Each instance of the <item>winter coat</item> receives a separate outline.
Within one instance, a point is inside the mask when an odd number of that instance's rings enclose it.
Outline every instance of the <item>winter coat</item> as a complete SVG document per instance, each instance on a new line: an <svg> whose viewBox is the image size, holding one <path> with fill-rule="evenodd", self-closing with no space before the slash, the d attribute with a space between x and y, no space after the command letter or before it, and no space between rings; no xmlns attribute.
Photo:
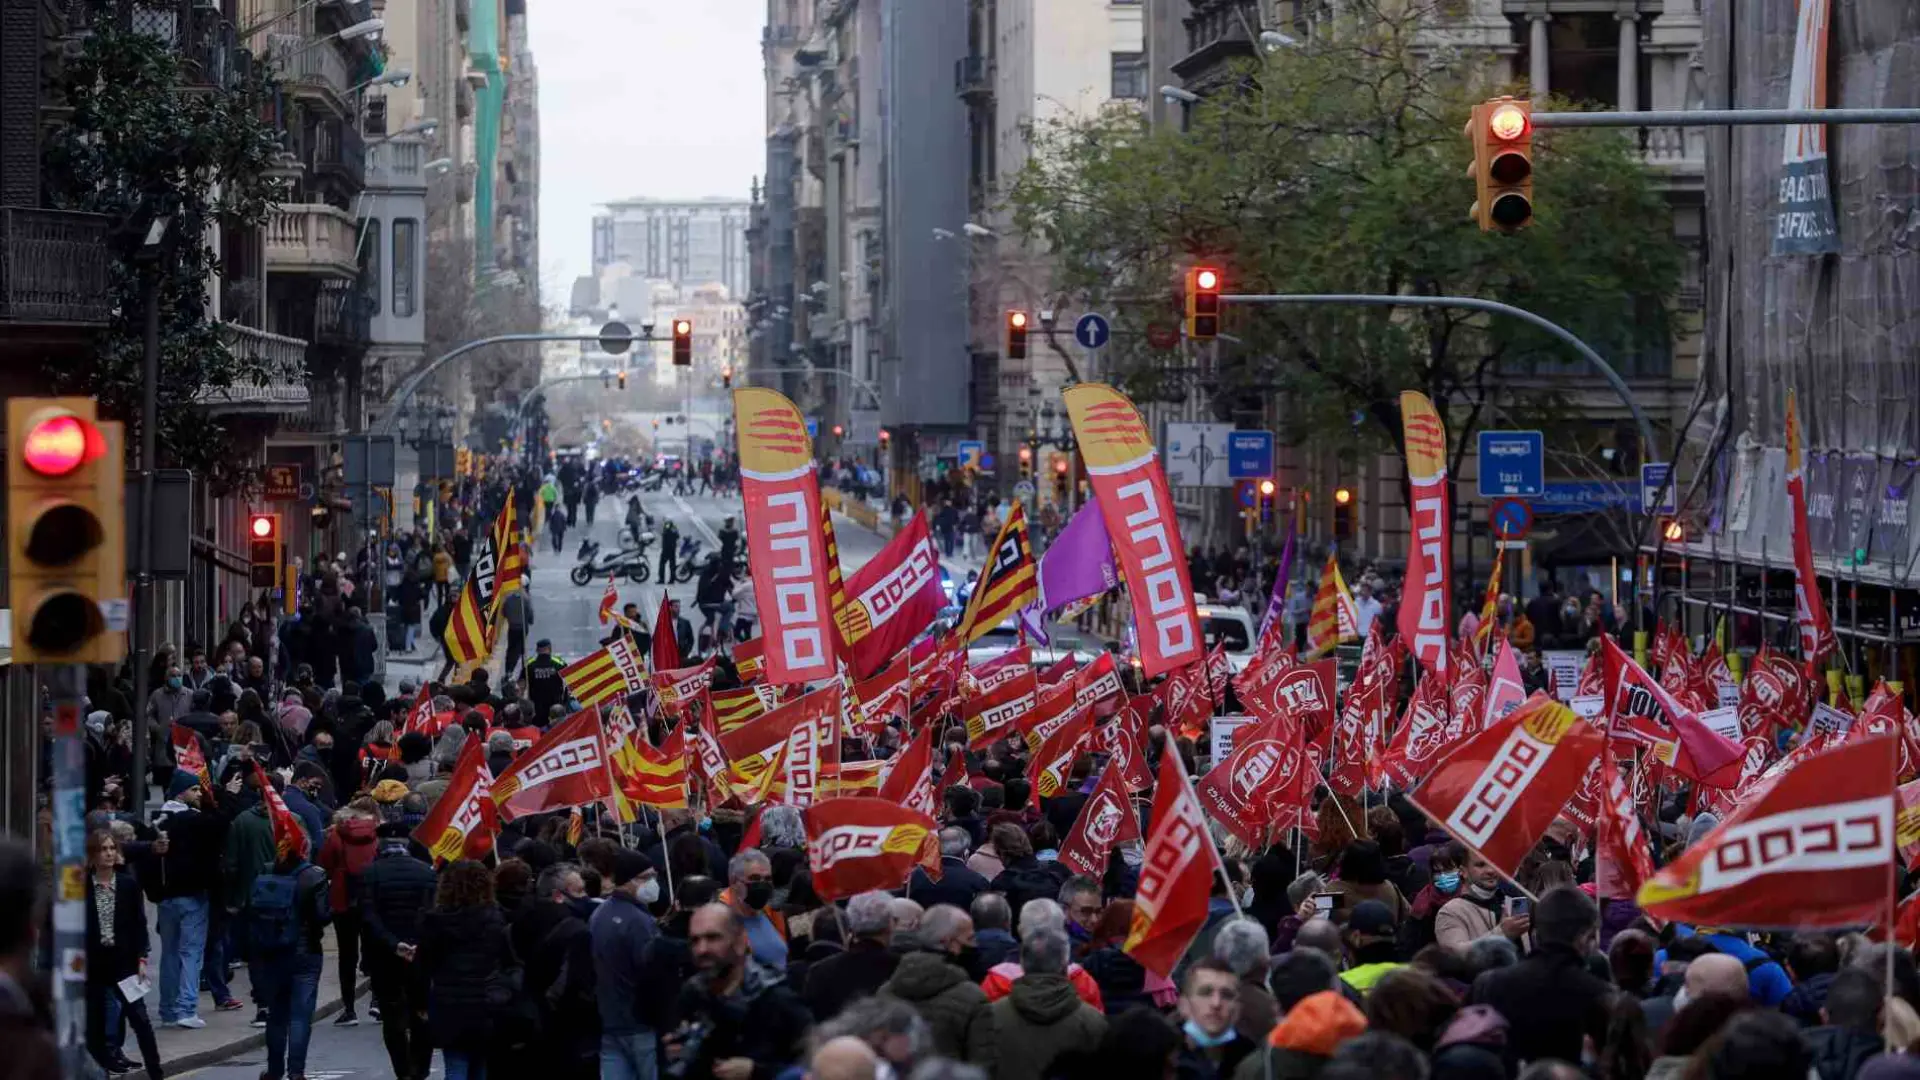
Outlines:
<svg viewBox="0 0 1920 1080"><path fill-rule="evenodd" d="M1247 1055L1234 1071L1234 1080L1314 1080L1340 1044L1365 1032L1368 1023L1359 1009L1336 991L1322 991L1299 1001L1270 1032L1263 1051Z"/></svg>
<svg viewBox="0 0 1920 1080"><path fill-rule="evenodd" d="M281 794L287 806L300 820L307 834L310 852L318 851L325 837L329 813L296 786L289 784Z"/></svg>
<svg viewBox="0 0 1920 1080"><path fill-rule="evenodd" d="M51 1021L38 1001L29 995L25 988L8 976L0 973L0 1046L6 1047L6 1053L0 1056L0 1080L61 1080L63 1074L58 1047L51 1031Z"/></svg>
<svg viewBox="0 0 1920 1080"><path fill-rule="evenodd" d="M331 902L335 912L358 911L358 894L364 873L373 861L376 853L375 822L371 819L357 816L342 819L327 833L317 861L328 873L331 886Z"/></svg>
<svg viewBox="0 0 1920 1080"><path fill-rule="evenodd" d="M989 887L988 879L969 868L966 861L954 856L943 856L941 860L942 877L938 882L931 881L924 867L916 867L906 888L906 895L925 908L930 908L938 904L948 904L966 912L975 898Z"/></svg>
<svg viewBox="0 0 1920 1080"><path fill-rule="evenodd" d="M989 841L974 851L967 859L968 868L990 881L994 880L1005 868L1004 863Z"/></svg>
<svg viewBox="0 0 1920 1080"><path fill-rule="evenodd" d="M803 1057L812 1017L798 995L786 984L783 973L748 956L740 987L728 994L719 994L711 989L705 973L686 980L680 991L679 1014L683 1019L706 1024L709 1029L696 1059L686 1063L685 1076L711 1076L714 1062L734 1057L745 1057L754 1061L753 1080L771 1080Z"/></svg>
<svg viewBox="0 0 1920 1080"><path fill-rule="evenodd" d="M150 939L144 908L144 898L134 876L122 870L117 872L111 885L114 895L113 931L115 939L112 945L105 945L95 894L100 887L91 871L86 874L86 974L89 982L110 986L137 972L140 961L149 955Z"/></svg>
<svg viewBox="0 0 1920 1080"><path fill-rule="evenodd" d="M1083 966L1099 987L1104 1012L1111 1017L1139 1005L1154 1006L1151 994L1146 988L1147 970L1125 952L1117 942L1089 952Z"/></svg>
<svg viewBox="0 0 1920 1080"><path fill-rule="evenodd" d="M423 919L416 963L429 981L427 1007L430 1033L435 1047L471 1052L487 1049L492 1039L495 1015L489 1000L490 990L497 991L518 965L510 945L505 920L496 907L490 906L428 911Z"/></svg>
<svg viewBox="0 0 1920 1080"><path fill-rule="evenodd" d="M1108 1029L1105 1016L1081 1000L1064 974L1029 973L1015 982L1008 996L989 1007L996 1038L997 1080L1041 1080L1050 1075L1049 1069L1057 1057L1073 1054L1089 1054L1097 1050Z"/></svg>
<svg viewBox="0 0 1920 1080"><path fill-rule="evenodd" d="M254 879L271 868L276 860L275 846L263 801L237 816L228 828L223 865L226 907L236 911L246 907Z"/></svg>
<svg viewBox="0 0 1920 1080"><path fill-rule="evenodd" d="M1780 1011L1793 1018L1804 1028L1816 1027L1822 1023L1820 1012L1824 1007L1829 988L1835 977L1835 973L1820 973L1811 976L1799 983L1780 1003Z"/></svg>
<svg viewBox="0 0 1920 1080"><path fill-rule="evenodd" d="M1009 961L993 966L980 984L989 1001L997 1002L1010 994L1014 985L1025 976L1023 969L1017 962ZM1099 1011L1105 1012L1102 990L1089 971L1077 963L1069 963L1066 977L1082 1001Z"/></svg>
<svg viewBox="0 0 1920 1080"><path fill-rule="evenodd" d="M410 854L403 841L386 841L361 876L359 890L359 908L369 964L397 963L396 947L402 943L418 944L425 914L431 909L437 889L437 878L431 866Z"/></svg>
<svg viewBox="0 0 1920 1080"><path fill-rule="evenodd" d="M1813 1069L1808 1080L1853 1080L1867 1059L1882 1052L1885 1043L1877 1033L1836 1026L1820 1026L1803 1031L1801 1037Z"/></svg>
<svg viewBox="0 0 1920 1080"><path fill-rule="evenodd" d="M1541 946L1515 966L1485 972L1474 981L1467 1003L1490 1005L1510 1022L1511 1044L1517 1059L1525 1062L1554 1057L1564 1061L1580 1061L1584 1036L1590 1035L1597 1045L1604 1045L1614 988L1588 971L1583 957L1570 947L1550 944Z"/></svg>
<svg viewBox="0 0 1920 1080"><path fill-rule="evenodd" d="M934 1050L938 1055L992 1070L994 1059L995 1032L990 1007L983 991L969 979L967 973L941 953L922 951L904 956L892 976L881 989L881 994L911 1004L930 1028Z"/></svg>
<svg viewBox="0 0 1920 1080"><path fill-rule="evenodd" d="M1435 941L1440 947L1462 954L1471 942L1495 932L1501 919L1497 899L1487 902L1478 901L1464 894L1450 899L1440 906L1434 920Z"/></svg>
<svg viewBox="0 0 1920 1080"><path fill-rule="evenodd" d="M1033 856L1029 855L1007 864L1000 874L992 879L990 888L1006 897L1016 926L1020 925L1018 921L1021 910L1028 901L1036 899L1054 899L1059 891L1059 883Z"/></svg>
<svg viewBox="0 0 1920 1080"><path fill-rule="evenodd" d="M652 1029L665 1012L668 989L649 985L646 970L648 948L659 936L659 928L648 912L626 896L615 891L594 912L589 924L592 935L597 997L602 1030L607 1034L631 1034Z"/></svg>
<svg viewBox="0 0 1920 1080"><path fill-rule="evenodd" d="M900 956L883 943L869 939L855 938L844 952L821 960L810 967L802 991L802 997L817 1021L823 1022L837 1015L850 1001L874 994L891 978L900 962Z"/></svg>
<svg viewBox="0 0 1920 1080"><path fill-rule="evenodd" d="M197 810L169 799L162 807L154 825L169 838L169 851L163 856L149 855L143 862L140 875L150 897L154 902L177 897L211 897L218 890L227 825L219 816Z"/></svg>
<svg viewBox="0 0 1920 1080"><path fill-rule="evenodd" d="M1260 1043L1236 1031L1234 1039L1219 1048L1220 1056L1217 1064L1206 1052L1188 1044L1182 1047L1176 1059L1176 1077L1180 1080L1212 1080L1217 1077L1231 1077L1241 1061L1251 1058L1260 1047Z"/></svg>

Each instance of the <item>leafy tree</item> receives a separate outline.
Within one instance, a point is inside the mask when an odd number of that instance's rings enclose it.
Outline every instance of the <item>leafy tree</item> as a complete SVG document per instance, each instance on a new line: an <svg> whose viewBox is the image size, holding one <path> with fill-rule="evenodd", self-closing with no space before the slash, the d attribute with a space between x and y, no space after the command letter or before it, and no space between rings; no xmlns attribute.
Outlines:
<svg viewBox="0 0 1920 1080"><path fill-rule="evenodd" d="M187 467L222 481L236 470L222 425L193 406L201 391L287 377L231 350L207 314L208 282L222 272L220 256L208 243L210 226L260 226L279 191L265 175L281 145L270 116L273 87L261 68L230 87L184 87L178 54L158 37L100 25L89 34L78 54L67 59L56 86L71 110L69 121L52 134L46 150L47 189L55 207L104 214L115 223L110 288L116 310L91 364L52 373L63 392L98 396L105 414L137 428L141 412L144 309L140 266L131 258L145 239L145 224L161 216L169 219L168 245L157 266L161 318L158 443L161 462Z"/></svg>
<svg viewBox="0 0 1920 1080"><path fill-rule="evenodd" d="M1017 225L1056 254L1061 287L1117 314L1114 380L1143 400L1179 400L1197 374L1144 344L1146 324L1179 322L1181 270L1196 261L1222 267L1230 292L1464 295L1515 303L1567 326L1612 357L1668 340L1664 300L1676 287L1683 256L1672 236L1671 212L1623 136L1595 131L1545 130L1535 136L1536 224L1516 235L1484 234L1468 219L1470 145L1461 133L1471 104L1494 91L1472 59L1416 32L1443 28L1425 9L1392 16L1365 4L1366 16L1324 27L1306 42L1241 67L1228 87L1192 108L1187 132L1153 128L1132 109L1035 126L1035 153L1008 193ZM1563 410L1551 390L1523 388L1505 375L1539 367L1584 376L1584 365L1550 338L1520 323L1457 311L1347 307L1229 307L1218 366L1198 374L1223 420L1279 395L1288 438L1358 453L1402 446L1398 393L1423 390L1448 421L1456 475L1462 454L1489 419L1547 421Z"/></svg>

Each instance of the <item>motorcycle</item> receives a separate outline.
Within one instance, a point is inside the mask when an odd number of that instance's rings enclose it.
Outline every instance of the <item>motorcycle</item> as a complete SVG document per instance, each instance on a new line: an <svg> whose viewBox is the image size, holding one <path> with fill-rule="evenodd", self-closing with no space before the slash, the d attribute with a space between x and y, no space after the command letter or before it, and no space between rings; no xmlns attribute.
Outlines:
<svg viewBox="0 0 1920 1080"><path fill-rule="evenodd" d="M601 575L625 575L636 584L645 584L649 579L651 571L647 554L655 537L652 532L642 533L636 546L621 549L611 553L601 554L599 543L591 541L583 542L581 550L581 560L570 572L570 579L576 586L585 586Z"/></svg>

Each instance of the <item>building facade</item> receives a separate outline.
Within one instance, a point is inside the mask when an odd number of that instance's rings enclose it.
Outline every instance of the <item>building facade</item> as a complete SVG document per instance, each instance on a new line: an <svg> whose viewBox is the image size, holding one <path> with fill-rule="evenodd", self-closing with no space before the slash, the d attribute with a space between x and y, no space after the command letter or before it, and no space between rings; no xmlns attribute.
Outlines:
<svg viewBox="0 0 1920 1080"><path fill-rule="evenodd" d="M632 199L611 203L593 219L593 269L596 275L612 263L624 263L637 277L666 281L685 289L720 283L734 298L746 295L748 274L745 235L751 203L739 197L714 196L696 200Z"/></svg>

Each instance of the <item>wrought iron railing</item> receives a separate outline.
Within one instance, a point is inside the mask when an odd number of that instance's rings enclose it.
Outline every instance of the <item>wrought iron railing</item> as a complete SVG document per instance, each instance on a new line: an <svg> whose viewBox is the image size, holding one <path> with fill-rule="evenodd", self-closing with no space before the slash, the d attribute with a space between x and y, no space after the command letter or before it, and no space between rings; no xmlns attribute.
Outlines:
<svg viewBox="0 0 1920 1080"><path fill-rule="evenodd" d="M346 63L337 50L327 43L317 43L302 34L276 33L270 35L270 52L284 82L291 86L308 86L343 95L352 84Z"/></svg>
<svg viewBox="0 0 1920 1080"><path fill-rule="evenodd" d="M243 50L234 25L225 18L218 7L193 0L69 0L65 5L68 31L81 34L100 26L112 26L158 39L173 47L181 60L180 79L185 86L231 86L245 74L250 57Z"/></svg>
<svg viewBox="0 0 1920 1080"><path fill-rule="evenodd" d="M357 185L363 184L366 172L367 147L364 138L352 125L335 122L326 122L315 128L315 139L311 164L315 170L334 170L343 172Z"/></svg>
<svg viewBox="0 0 1920 1080"><path fill-rule="evenodd" d="M322 283L316 302L314 340L318 343L349 348L364 346L370 339L372 303L359 280L347 281L329 281Z"/></svg>
<svg viewBox="0 0 1920 1080"><path fill-rule="evenodd" d="M110 254L107 247L108 219L102 215L30 208L0 207L0 320L104 325L112 315L109 281Z"/></svg>

